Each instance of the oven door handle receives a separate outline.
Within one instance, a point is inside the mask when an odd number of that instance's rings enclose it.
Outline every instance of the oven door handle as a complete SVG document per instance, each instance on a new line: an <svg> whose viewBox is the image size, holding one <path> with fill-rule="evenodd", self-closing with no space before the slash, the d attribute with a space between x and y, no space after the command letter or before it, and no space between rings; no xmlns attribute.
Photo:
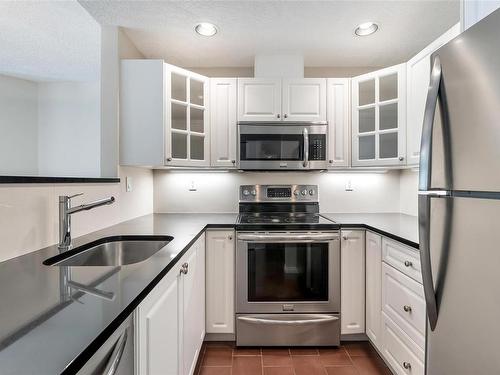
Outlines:
<svg viewBox="0 0 500 375"><path fill-rule="evenodd" d="M300 325L304 325L322 323L326 323L339 320L339 317L335 316L323 315L310 315L308 319L292 320L282 320L251 317L246 316L237 318L238 320L246 322L255 324L270 325L285 325L289 326Z"/></svg>
<svg viewBox="0 0 500 375"><path fill-rule="evenodd" d="M280 235L270 234L238 234L238 240L249 242L264 241L271 241L294 242L307 241L311 242L318 241L334 241L340 238L338 234L314 234L294 235L278 234Z"/></svg>

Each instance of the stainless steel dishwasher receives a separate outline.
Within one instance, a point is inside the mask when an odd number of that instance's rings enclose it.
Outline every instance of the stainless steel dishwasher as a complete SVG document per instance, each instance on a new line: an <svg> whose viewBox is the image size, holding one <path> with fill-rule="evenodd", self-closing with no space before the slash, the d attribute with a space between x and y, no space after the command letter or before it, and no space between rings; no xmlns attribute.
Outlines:
<svg viewBox="0 0 500 375"><path fill-rule="evenodd" d="M81 369L77 374L80 375L134 375L134 328L132 315L120 325L120 326L106 341Z"/></svg>

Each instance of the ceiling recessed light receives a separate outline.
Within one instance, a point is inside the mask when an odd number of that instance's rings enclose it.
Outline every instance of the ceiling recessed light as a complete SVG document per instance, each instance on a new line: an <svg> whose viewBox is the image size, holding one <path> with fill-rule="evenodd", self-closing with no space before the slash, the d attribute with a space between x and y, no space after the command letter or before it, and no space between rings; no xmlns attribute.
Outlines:
<svg viewBox="0 0 500 375"><path fill-rule="evenodd" d="M376 23L372 22L366 22L357 26L355 30L355 34L359 36L365 36L370 35L374 33L378 30L378 26Z"/></svg>
<svg viewBox="0 0 500 375"><path fill-rule="evenodd" d="M201 22L203 23L198 23L195 27L195 31L199 34L203 36L211 36L215 35L218 31L217 27L214 24L206 22Z"/></svg>

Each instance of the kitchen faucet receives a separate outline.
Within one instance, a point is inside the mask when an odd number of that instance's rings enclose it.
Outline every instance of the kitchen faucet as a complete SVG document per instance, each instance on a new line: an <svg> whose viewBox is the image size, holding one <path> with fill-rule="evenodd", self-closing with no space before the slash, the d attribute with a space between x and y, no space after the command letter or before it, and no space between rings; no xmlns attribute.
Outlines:
<svg viewBox="0 0 500 375"><path fill-rule="evenodd" d="M114 203L115 199L113 196L86 204L78 205L80 206L71 207L71 199L75 197L83 195L83 192L72 196L59 196L59 250L64 251L71 249L72 245L71 240L71 215L75 213Z"/></svg>

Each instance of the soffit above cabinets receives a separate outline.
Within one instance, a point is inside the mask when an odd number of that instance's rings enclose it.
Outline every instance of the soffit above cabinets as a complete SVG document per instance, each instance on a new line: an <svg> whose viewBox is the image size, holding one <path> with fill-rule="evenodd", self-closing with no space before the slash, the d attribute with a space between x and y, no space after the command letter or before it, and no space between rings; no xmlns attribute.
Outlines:
<svg viewBox="0 0 500 375"><path fill-rule="evenodd" d="M79 1L101 24L117 25L124 28L126 33L146 58L162 58L173 64L186 67L221 67L252 66L256 54L300 54L304 56L306 66L373 66L377 67L393 65L407 60L459 20L459 0L401 1L258 1L122 1ZM357 25L368 20L377 22L380 26L379 32L367 37L355 37L354 30ZM208 38L196 34L193 26L202 21L214 23L220 31L213 37Z"/></svg>

